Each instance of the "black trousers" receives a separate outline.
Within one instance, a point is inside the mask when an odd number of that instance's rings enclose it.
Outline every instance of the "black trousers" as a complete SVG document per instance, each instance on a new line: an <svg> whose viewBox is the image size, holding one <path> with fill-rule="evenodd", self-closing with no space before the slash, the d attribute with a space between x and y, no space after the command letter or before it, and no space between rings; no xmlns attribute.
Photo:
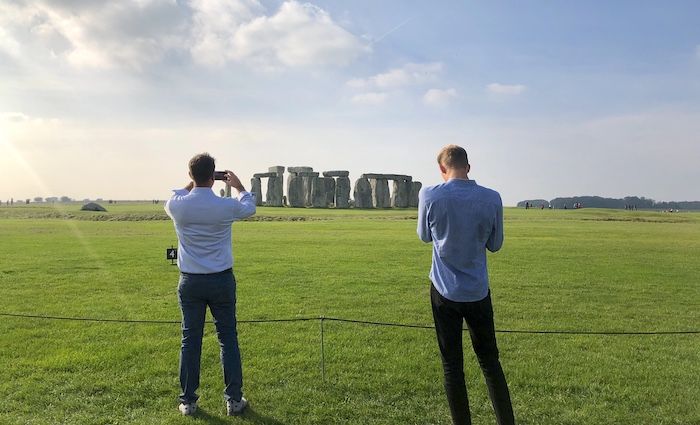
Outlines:
<svg viewBox="0 0 700 425"><path fill-rule="evenodd" d="M496 343L492 304L490 294L482 300L475 302L453 302L443 297L431 283L431 301L433 314L444 373L444 384L452 418L454 425L471 425L471 419L463 366L462 323L466 321L474 351L477 357L486 382L490 399L499 425L514 425L514 416L507 383L499 359L499 355Z"/></svg>

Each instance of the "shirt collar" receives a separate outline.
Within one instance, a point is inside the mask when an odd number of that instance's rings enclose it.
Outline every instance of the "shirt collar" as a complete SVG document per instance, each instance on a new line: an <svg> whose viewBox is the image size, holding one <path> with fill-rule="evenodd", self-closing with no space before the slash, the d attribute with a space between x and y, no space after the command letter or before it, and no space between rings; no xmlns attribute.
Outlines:
<svg viewBox="0 0 700 425"><path fill-rule="evenodd" d="M192 188L191 193L206 194L214 194L214 193L211 187L196 187L196 186Z"/></svg>
<svg viewBox="0 0 700 425"><path fill-rule="evenodd" d="M475 185L477 181L470 179L467 180L455 178L450 178L447 183L451 183L453 182L457 184L464 184Z"/></svg>

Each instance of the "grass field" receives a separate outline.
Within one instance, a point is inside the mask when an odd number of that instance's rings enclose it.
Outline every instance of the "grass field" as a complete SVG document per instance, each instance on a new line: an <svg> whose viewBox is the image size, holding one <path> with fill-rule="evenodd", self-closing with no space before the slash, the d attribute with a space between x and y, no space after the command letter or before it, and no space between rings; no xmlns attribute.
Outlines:
<svg viewBox="0 0 700 425"><path fill-rule="evenodd" d="M125 324L76 322L0 317L0 424L450 424L434 331L324 322L326 380L321 379L319 321L239 325L246 394L253 408L242 418L225 418L217 343L213 327L207 326L202 363L201 412L196 418L184 418L177 413L179 329L177 324ZM563 211L506 209L506 242L502 251L489 257L497 329L640 331L696 330L700 328L700 214L591 210ZM328 316L416 324L431 324L427 276L432 250L415 237L415 210L347 211L260 208L257 220L233 225L239 320ZM121 319L179 320L175 288L179 272L164 259L165 248L177 242L171 222L163 220L162 205L119 203L103 214L79 212L75 203L56 209L39 205L0 207L0 312ZM499 347L519 424L700 424L700 335L614 336L499 334ZM474 424L495 423L482 378L466 338L466 368Z"/></svg>

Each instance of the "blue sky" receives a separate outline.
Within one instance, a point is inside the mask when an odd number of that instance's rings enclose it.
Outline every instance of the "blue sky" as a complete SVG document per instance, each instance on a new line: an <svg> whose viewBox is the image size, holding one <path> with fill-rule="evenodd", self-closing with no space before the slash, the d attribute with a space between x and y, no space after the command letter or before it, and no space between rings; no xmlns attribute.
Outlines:
<svg viewBox="0 0 700 425"><path fill-rule="evenodd" d="M409 173L425 184L439 183L434 157L441 146L454 142L468 148L475 180L500 191L507 205L526 198L578 195L626 196L639 195L661 200L700 200L700 166L700 31L698 2L581 1L443 2L395 1L312 2L237 0L132 0L120 2L49 0L0 3L0 199L66 195L76 198L165 198L169 188L186 183L186 162L195 152L208 151L219 159L220 168L234 168L244 179L273 165L309 165L318 170L349 169L353 179L365 172Z"/></svg>

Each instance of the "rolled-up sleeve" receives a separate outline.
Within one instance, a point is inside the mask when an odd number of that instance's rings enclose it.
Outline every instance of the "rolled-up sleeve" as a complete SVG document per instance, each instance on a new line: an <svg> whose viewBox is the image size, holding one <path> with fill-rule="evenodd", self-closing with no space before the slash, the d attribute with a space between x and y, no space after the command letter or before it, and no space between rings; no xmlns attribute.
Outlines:
<svg viewBox="0 0 700 425"><path fill-rule="evenodd" d="M425 193L422 189L419 193L418 218L417 227L417 233L420 239L424 242L430 242L433 240L429 223L429 206L425 198Z"/></svg>
<svg viewBox="0 0 700 425"><path fill-rule="evenodd" d="M499 194L497 200L495 207L495 213L494 222L491 233L486 245L487 249L492 252L495 252L501 249L504 241L503 218L503 208L501 199Z"/></svg>

